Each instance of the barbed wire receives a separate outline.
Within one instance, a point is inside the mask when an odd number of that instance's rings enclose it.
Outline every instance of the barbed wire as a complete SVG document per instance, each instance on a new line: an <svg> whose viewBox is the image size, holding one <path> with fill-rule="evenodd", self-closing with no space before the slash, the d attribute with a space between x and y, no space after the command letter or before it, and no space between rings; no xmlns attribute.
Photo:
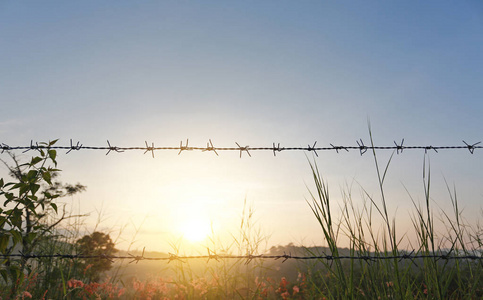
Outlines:
<svg viewBox="0 0 483 300"><path fill-rule="evenodd" d="M272 259L276 260L283 259L282 263L290 259L297 260L324 260L329 261L346 259L351 260L363 260L369 262L373 262L379 260L388 260L392 259L401 260L429 259L444 260L483 260L483 256L473 255L465 255L439 254L430 254L422 255L412 254L414 251L409 254L404 254L389 256L373 256L369 255L353 256L335 256L329 255L307 256L299 256L290 254L276 255L258 254L260 255L221 255L210 253L207 255L185 256L181 256L170 253L168 257L146 257L143 250L142 255L134 255L130 254L122 256L108 255L90 255L74 254L76 255L62 254L45 255L39 254L0 254L1 258L9 258L14 257L26 259L56 258L61 259L104 259L112 261L117 260L131 260L130 263L142 261L166 261L169 263L173 261L179 261L183 262L192 259L220 260L227 259L232 259L245 260L247 264L256 259Z"/></svg>
<svg viewBox="0 0 483 300"><path fill-rule="evenodd" d="M73 151L86 150L100 150L107 151L106 155L112 152L122 152L132 150L139 150L144 151L144 154L151 152L153 159L155 151L172 150L178 151L178 156L184 151L190 151L197 150L203 152L212 152L218 156L218 151L239 151L240 159L244 152L251 157L250 151L272 151L274 156L283 151L302 151L313 152L318 157L317 151L334 151L337 153L342 150L349 152L351 150L358 150L361 156L369 150L395 150L397 154L403 153L403 150L424 150L426 154L428 151L433 150L437 153L440 150L444 150L467 149L472 155L476 149L482 149L483 146L477 146L482 142L472 143L468 143L463 140L464 145L448 146L405 146L403 138L400 144L394 141L394 146L383 146L365 145L362 139L356 141L357 146L347 146L335 145L331 143L326 147L316 147L317 141L314 142L312 146L309 144L305 147L283 147L278 143L272 143L272 147L260 147L240 146L239 142L235 142L237 147L215 147L211 139L207 143L206 147L195 147L189 146L189 138L184 145L182 140L179 146L168 146L156 147L152 142L150 147L145 140L145 146L135 147L123 147L113 146L107 139L107 146L85 146L79 142L73 143L71 138L69 146L58 146L39 143L32 140L29 146L10 146L4 143L0 143L1 154L6 151L21 150L25 152L32 150L54 149L61 150L67 150L66 155Z"/></svg>

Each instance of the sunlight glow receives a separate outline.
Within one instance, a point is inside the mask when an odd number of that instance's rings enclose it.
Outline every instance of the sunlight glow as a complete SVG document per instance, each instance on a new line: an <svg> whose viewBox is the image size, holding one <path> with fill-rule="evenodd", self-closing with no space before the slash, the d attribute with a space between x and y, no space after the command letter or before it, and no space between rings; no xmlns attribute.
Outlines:
<svg viewBox="0 0 483 300"><path fill-rule="evenodd" d="M186 195L185 200L175 201L176 204L170 209L176 213L172 214L177 217L171 221L173 225L172 232L178 238L182 237L183 240L190 243L198 243L203 241L211 232L213 217L209 211L213 212L213 208L210 209L210 198L202 196L198 196Z"/></svg>
<svg viewBox="0 0 483 300"><path fill-rule="evenodd" d="M183 224L182 229L183 237L187 239L188 241L193 242L199 242L204 240L210 233L210 224L208 221L198 218L194 219L188 220Z"/></svg>

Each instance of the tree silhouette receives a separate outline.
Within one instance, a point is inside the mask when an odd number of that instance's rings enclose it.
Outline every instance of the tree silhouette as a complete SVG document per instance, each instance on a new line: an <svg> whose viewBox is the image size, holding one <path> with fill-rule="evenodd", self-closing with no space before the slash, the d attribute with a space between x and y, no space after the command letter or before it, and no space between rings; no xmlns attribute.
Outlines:
<svg viewBox="0 0 483 300"><path fill-rule="evenodd" d="M109 235L101 232L96 231L89 235L86 235L77 241L76 244L82 255L99 256L95 258L85 258L79 265L83 268L85 277L92 281L99 281L100 277L102 273L111 269L113 261L105 257L110 256L119 250L117 250Z"/></svg>

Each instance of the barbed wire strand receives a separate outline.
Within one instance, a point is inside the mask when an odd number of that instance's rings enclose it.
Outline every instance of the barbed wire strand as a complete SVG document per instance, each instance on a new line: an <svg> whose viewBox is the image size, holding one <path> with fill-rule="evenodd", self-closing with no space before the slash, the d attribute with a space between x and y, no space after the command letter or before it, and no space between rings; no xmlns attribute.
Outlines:
<svg viewBox="0 0 483 300"><path fill-rule="evenodd" d="M277 142L277 146L273 142L271 147L260 147L240 146L239 142L235 142L237 147L215 147L211 139L207 143L207 147L195 147L189 146L189 138L184 145L182 140L179 146L169 146L155 147L154 142L149 146L147 141L145 141L145 146L138 147L134 146L126 147L113 146L107 139L107 146L85 146L79 142L74 144L71 138L69 146L64 146L46 145L31 141L30 146L10 146L4 143L0 144L1 153L7 151L22 150L26 151L48 149L67 150L66 154L76 151L83 150L100 150L107 151L106 155L115 152L119 153L132 150L141 150L145 153L151 152L153 158L155 157L154 152L159 151L173 150L178 151L178 156L184 151L190 151L197 150L203 152L213 152L219 157L218 151L239 151L241 158L244 151L251 158L251 151L272 151L274 156L278 153L284 151L302 151L313 152L318 157L317 151L334 151L338 154L341 149L347 152L350 150L358 150L361 156L368 150L392 150L399 154L406 150L424 150L426 154L428 150L434 150L437 154L439 150L446 150L467 149L472 155L476 149L482 149L483 146L478 146L481 142L471 144L463 140L464 145L446 146L434 146L430 145L424 146L404 146L404 138L399 145L395 140L393 146L369 146L365 145L362 139L356 141L357 146L347 146L335 145L331 143L326 147L316 147L317 141L312 145L308 144L307 147L283 147Z"/></svg>
<svg viewBox="0 0 483 300"><path fill-rule="evenodd" d="M401 260L429 259L446 260L483 260L483 256L473 255L435 255L423 255L405 254L389 256L333 256L329 255L311 256L298 256L289 254L279 255L268 255L264 254L256 255L222 255L214 254L191 256L181 256L170 253L168 257L144 257L144 250L142 255L138 256L130 254L122 256L104 255L89 255L75 254L77 255L61 254L46 255L38 254L0 254L1 258L9 258L14 257L26 259L56 258L61 259L104 259L112 261L115 260L123 260L128 259L132 262L147 261L167 261L168 263L172 261L182 261L192 259L205 259L209 260L232 259L246 260L246 264L257 259L272 259L276 260L283 259L282 263L289 259L300 260L325 260L329 261L345 259L370 261L396 259Z"/></svg>

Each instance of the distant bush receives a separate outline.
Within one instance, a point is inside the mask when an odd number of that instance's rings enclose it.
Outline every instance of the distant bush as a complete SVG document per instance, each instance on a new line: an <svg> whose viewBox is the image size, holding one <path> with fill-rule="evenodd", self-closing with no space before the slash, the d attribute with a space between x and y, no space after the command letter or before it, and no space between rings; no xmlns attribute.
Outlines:
<svg viewBox="0 0 483 300"><path fill-rule="evenodd" d="M95 256L99 256L96 258L90 258L82 259L79 263L81 268L84 269L84 277L88 279L91 282L99 281L103 273L111 269L113 263L114 262L107 258L103 258L103 256L111 256L115 254L119 250L117 250L109 235L101 232L96 231L89 235L86 235L75 242L80 255Z"/></svg>

